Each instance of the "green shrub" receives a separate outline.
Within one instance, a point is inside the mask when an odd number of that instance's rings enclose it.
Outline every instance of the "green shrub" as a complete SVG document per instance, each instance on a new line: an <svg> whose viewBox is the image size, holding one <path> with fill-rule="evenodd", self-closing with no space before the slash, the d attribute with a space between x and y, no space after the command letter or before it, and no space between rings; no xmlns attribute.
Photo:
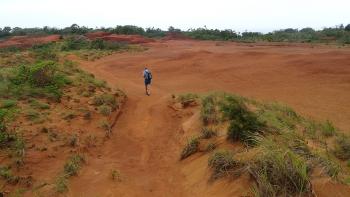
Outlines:
<svg viewBox="0 0 350 197"><path fill-rule="evenodd" d="M200 143L198 137L193 137L189 139L182 152L181 155L180 159L182 160L197 152L198 151L198 147Z"/></svg>
<svg viewBox="0 0 350 197"><path fill-rule="evenodd" d="M101 114L105 116L109 116L112 112L112 110L110 106L106 105L100 105L98 109Z"/></svg>
<svg viewBox="0 0 350 197"><path fill-rule="evenodd" d="M350 137L349 137L345 135L341 135L337 137L335 143L335 147L333 151L336 157L343 160L347 160L350 159Z"/></svg>
<svg viewBox="0 0 350 197"><path fill-rule="evenodd" d="M313 139L317 138L316 137L317 130L319 129L319 126L315 121L311 120L308 120L304 121L304 130L307 135Z"/></svg>
<svg viewBox="0 0 350 197"><path fill-rule="evenodd" d="M106 44L104 40L100 39L95 39L97 40L94 40L90 42L90 46L88 46L92 49L104 49L106 48Z"/></svg>
<svg viewBox="0 0 350 197"><path fill-rule="evenodd" d="M300 122L300 118L298 114L290 108L286 106L275 103L267 103L269 104L265 104L261 105L261 107L258 111L258 118L261 122L265 122L268 128L273 131L279 133L282 131L294 130L296 128L296 124Z"/></svg>
<svg viewBox="0 0 350 197"><path fill-rule="evenodd" d="M42 87L46 86L51 85L54 83L54 77L56 70L56 64L53 62L41 62L39 63L34 65L30 67L29 72L29 80L31 84L38 87Z"/></svg>
<svg viewBox="0 0 350 197"><path fill-rule="evenodd" d="M45 44L35 45L32 47L32 51L34 55L34 57L38 60L47 60L58 61L58 57L54 50L54 43L47 43Z"/></svg>
<svg viewBox="0 0 350 197"><path fill-rule="evenodd" d="M316 153L313 159L316 163L320 165L325 173L331 177L331 178L336 179L338 178L338 175L341 171L341 165L334 159L329 156L331 155L325 154Z"/></svg>
<svg viewBox="0 0 350 197"><path fill-rule="evenodd" d="M64 51L78 50L88 48L89 44L89 42L82 37L78 36L73 36L64 40L64 41L62 45L61 50Z"/></svg>
<svg viewBox="0 0 350 197"><path fill-rule="evenodd" d="M55 190L60 193L64 193L64 192L68 191L68 181L66 176L62 175L58 177L55 181Z"/></svg>
<svg viewBox="0 0 350 197"><path fill-rule="evenodd" d="M102 87L106 88L107 86L107 85L106 81L102 80L95 79L91 80L91 83L97 87L103 88Z"/></svg>
<svg viewBox="0 0 350 197"><path fill-rule="evenodd" d="M243 165L242 163L235 159L233 153L227 150L219 150L214 153L209 157L208 162L208 166L213 169L213 171L212 178L216 179L225 175L229 175L238 174L239 170L237 169L242 169Z"/></svg>
<svg viewBox="0 0 350 197"><path fill-rule="evenodd" d="M286 132L278 136L278 142L280 145L285 147L292 151L294 153L306 159L309 159L313 157L313 154L310 149L305 140L302 136L295 132Z"/></svg>
<svg viewBox="0 0 350 197"><path fill-rule="evenodd" d="M112 109L116 109L115 108L117 104L117 103L116 99L114 95L105 93L105 94L100 95L93 97L93 104L97 106L106 105L112 107Z"/></svg>
<svg viewBox="0 0 350 197"><path fill-rule="evenodd" d="M28 120L32 121L36 120L40 118L40 113L38 111L31 109L29 109L25 111L24 114L24 115L27 119Z"/></svg>
<svg viewBox="0 0 350 197"><path fill-rule="evenodd" d="M109 137L112 131L112 126L108 121L104 120L100 122L100 126L105 132L105 136L108 137Z"/></svg>
<svg viewBox="0 0 350 197"><path fill-rule="evenodd" d="M40 109L42 110L46 109L50 109L50 105L46 103L41 102L35 99L29 99L30 106L36 109Z"/></svg>
<svg viewBox="0 0 350 197"><path fill-rule="evenodd" d="M18 183L18 182L20 178L20 177L13 175L13 174L10 168L8 167L1 167L0 165L0 177L4 179L6 182L14 184Z"/></svg>
<svg viewBox="0 0 350 197"><path fill-rule="evenodd" d="M247 106L244 103L242 98L231 96L226 96L224 101L221 105L221 110L223 113L224 117L230 120L230 126L228 127L227 138L232 141L236 141L238 140L248 145L255 145L256 142L255 137L265 128L265 124L259 120L256 114L248 110Z"/></svg>
<svg viewBox="0 0 350 197"><path fill-rule="evenodd" d="M202 98L201 107L201 118L204 124L207 125L213 123L217 123L218 121L218 113L216 109L216 103L214 95L209 95Z"/></svg>
<svg viewBox="0 0 350 197"><path fill-rule="evenodd" d="M77 175L78 171L80 170L81 166L85 161L84 157L80 155L77 154L70 157L67 162L64 166L64 171L65 175L70 176Z"/></svg>
<svg viewBox="0 0 350 197"><path fill-rule="evenodd" d="M336 131L335 127L333 126L332 122L331 122L328 120L319 126L321 126L320 130L321 128L321 131L322 135L326 137L330 137L334 135Z"/></svg>
<svg viewBox="0 0 350 197"><path fill-rule="evenodd" d="M17 101L12 99L7 99L9 100L2 100L1 103L1 108L8 108L15 107L17 105Z"/></svg>
<svg viewBox="0 0 350 197"><path fill-rule="evenodd" d="M311 193L311 186L308 171L308 166L302 158L287 150L280 150L276 149L272 150L266 149L260 157L256 161L251 164L249 169L251 174L255 179L257 186L257 193L261 196L289 196L300 195L304 193Z"/></svg>

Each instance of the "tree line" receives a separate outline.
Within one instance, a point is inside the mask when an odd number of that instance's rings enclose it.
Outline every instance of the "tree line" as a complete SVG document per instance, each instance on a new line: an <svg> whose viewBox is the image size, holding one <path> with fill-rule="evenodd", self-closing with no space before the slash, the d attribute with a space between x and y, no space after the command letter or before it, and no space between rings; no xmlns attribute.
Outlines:
<svg viewBox="0 0 350 197"><path fill-rule="evenodd" d="M47 26L40 28L24 28L16 27L12 28L7 26L7 27L0 28L0 39L12 36L35 35L46 35L57 34L64 35L77 34L82 35L90 32L103 31L117 34L138 35L155 38L160 38L165 36L169 33L182 34L194 39L207 40L218 40L250 42L262 41L281 42L336 42L344 44L350 44L350 24L346 25L338 25L334 27L328 27L321 30L315 30L310 27L299 29L288 28L267 33L255 32L239 32L229 29L224 30L203 28L199 28L183 30L170 26L166 31L159 28L144 28L132 25L128 25L105 28L104 27L98 28L90 28L85 26L81 26L74 24L68 27L62 28L49 27Z"/></svg>

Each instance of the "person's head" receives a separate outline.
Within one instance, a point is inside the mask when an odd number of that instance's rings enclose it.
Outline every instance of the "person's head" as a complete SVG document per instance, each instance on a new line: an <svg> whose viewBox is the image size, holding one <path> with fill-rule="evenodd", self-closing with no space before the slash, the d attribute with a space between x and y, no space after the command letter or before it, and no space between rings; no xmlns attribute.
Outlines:
<svg viewBox="0 0 350 197"><path fill-rule="evenodd" d="M144 70L147 70L147 67L145 67Z"/></svg>

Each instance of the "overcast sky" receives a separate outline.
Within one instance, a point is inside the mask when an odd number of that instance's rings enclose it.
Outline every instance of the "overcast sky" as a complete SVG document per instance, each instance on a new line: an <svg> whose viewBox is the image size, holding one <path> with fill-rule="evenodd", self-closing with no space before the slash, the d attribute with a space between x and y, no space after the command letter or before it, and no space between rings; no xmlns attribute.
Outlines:
<svg viewBox="0 0 350 197"><path fill-rule="evenodd" d="M207 28L230 29L238 31L261 31L265 32L280 29L292 27L293 28L312 27L318 29L337 25L350 23L350 0L238 0L132 0L23 0L0 0L0 27L9 26L13 27L17 26L22 27L40 27L44 26L59 27L69 26L74 23L91 27L112 27L118 25L135 25L143 27L158 27L162 29L167 29L170 25L185 30L189 28L204 27L205 24Z"/></svg>

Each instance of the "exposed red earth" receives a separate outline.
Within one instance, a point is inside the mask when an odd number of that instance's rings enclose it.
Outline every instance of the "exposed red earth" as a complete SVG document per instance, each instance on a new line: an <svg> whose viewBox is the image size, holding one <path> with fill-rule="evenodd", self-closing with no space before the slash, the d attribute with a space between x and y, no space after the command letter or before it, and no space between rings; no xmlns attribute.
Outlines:
<svg viewBox="0 0 350 197"><path fill-rule="evenodd" d="M123 111L113 130L113 137L100 149L91 153L91 158L78 176L71 178L69 196L235 196L245 196L249 192L251 180L245 176L232 180L222 179L212 183L208 182L210 171L207 166L208 155L199 153L180 163L179 154L187 137L199 131L199 111L189 110L181 113L168 106L172 94L191 92L226 91L262 100L283 102L296 109L299 113L320 120L329 119L346 132L350 130L350 48L341 49L324 46L298 45L285 45L275 46L268 43L260 44L241 44L226 42L200 41L166 41L161 43L148 43L149 50L141 53L126 53L113 55L94 62L82 63L83 68L106 80L111 84L117 84L129 95ZM348 186L337 184L328 179L314 178L313 184L317 196L347 196L350 191ZM154 77L151 96L145 96L141 72L145 66L150 67ZM109 178L111 169L118 169L122 175L122 182L114 182Z"/></svg>
<svg viewBox="0 0 350 197"><path fill-rule="evenodd" d="M137 44L153 42L155 41L154 39L146 38L142 36L138 35L124 35L114 34L103 32L92 32L94 33L90 33L86 34L86 38L87 37L90 39L102 39L107 41L124 42L131 44Z"/></svg>
<svg viewBox="0 0 350 197"><path fill-rule="evenodd" d="M68 183L69 191L63 195L72 196L220 196L245 196L249 193L252 180L246 175L234 180L224 179L208 182L211 172L207 165L208 154L197 153L183 161L179 161L180 153L188 137L198 132L200 125L198 108L191 108L180 112L168 106L173 94L186 93L204 93L214 91L224 91L254 98L258 100L282 102L294 108L298 113L323 121L329 119L344 132L350 133L350 47L339 48L335 46L300 44L268 43L254 43L246 44L230 42L183 40L172 40L152 41L139 36L130 36L101 33L86 34L89 39L101 38L105 40L124 41L131 43L144 43L150 50L137 53L117 53L92 62L79 61L83 69L92 73L98 78L105 80L112 86L117 86L127 93L128 98L108 140L101 146L87 150L87 160L77 176L71 177ZM324 178L313 177L312 183L317 196L324 197L332 195L342 197L348 196L350 188ZM141 73L145 66L149 67L153 75L151 96L145 96L143 80ZM52 169L61 169L63 158L60 164L41 161L41 168L37 170L42 178L52 174ZM113 169L120 171L122 181L113 181L110 176ZM37 161L38 155L29 155L28 161ZM227 143L223 145L234 149L236 145ZM38 168L37 164L33 163L34 169ZM27 196L35 196L31 193Z"/></svg>
<svg viewBox="0 0 350 197"><path fill-rule="evenodd" d="M29 47L35 44L41 44L50 42L57 41L60 39L60 35L50 35L46 36L14 36L8 39L1 41L0 42L0 48L4 48L13 46L16 47Z"/></svg>

